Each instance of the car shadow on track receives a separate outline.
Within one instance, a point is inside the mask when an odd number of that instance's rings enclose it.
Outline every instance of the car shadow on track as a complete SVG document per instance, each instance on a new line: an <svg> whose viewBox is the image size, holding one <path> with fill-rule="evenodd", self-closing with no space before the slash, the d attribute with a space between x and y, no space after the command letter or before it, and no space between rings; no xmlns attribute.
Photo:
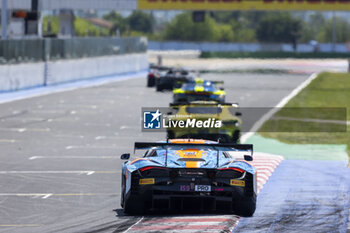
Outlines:
<svg viewBox="0 0 350 233"><path fill-rule="evenodd" d="M231 213L223 212L209 212L209 213L202 211L183 211L179 212L161 211L154 212L143 215L136 216L130 215L125 214L122 209L116 209L115 211L117 214L116 218L124 218L139 219L133 225L129 225L130 232L137 231L161 232L164 230L168 231L183 230L190 230L193 232L200 232L204 231L209 230L217 232L231 232L232 230L237 224L240 219L240 217ZM117 229L112 233L117 233L122 232Z"/></svg>
<svg viewBox="0 0 350 233"><path fill-rule="evenodd" d="M173 212L175 211L154 211L141 215L129 215L125 213L124 212L122 208L117 209L113 210L116 214L117 217L122 217L139 216L155 218L158 217L181 217L192 216L190 217L197 216L201 217L208 216L228 216L228 215L239 218L239 216L233 214L233 213L225 211L214 211L216 212L210 211L199 211L193 210L179 211Z"/></svg>

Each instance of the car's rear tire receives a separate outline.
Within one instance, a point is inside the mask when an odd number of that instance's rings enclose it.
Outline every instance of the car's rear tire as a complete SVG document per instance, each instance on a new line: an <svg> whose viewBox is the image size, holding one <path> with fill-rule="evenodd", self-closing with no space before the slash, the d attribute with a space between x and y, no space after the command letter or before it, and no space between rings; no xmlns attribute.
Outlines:
<svg viewBox="0 0 350 233"><path fill-rule="evenodd" d="M233 132L232 137L232 142L234 143L238 143L236 144L240 143L240 130L237 130Z"/></svg>
<svg viewBox="0 0 350 233"><path fill-rule="evenodd" d="M163 87L160 85L156 85L156 91L160 92L163 91Z"/></svg>
<svg viewBox="0 0 350 233"><path fill-rule="evenodd" d="M125 189L125 178L122 174L122 186L121 195L120 204L122 208L124 207L124 203Z"/></svg>
<svg viewBox="0 0 350 233"><path fill-rule="evenodd" d="M147 87L154 87L155 85L155 79L153 78L147 77Z"/></svg>
<svg viewBox="0 0 350 233"><path fill-rule="evenodd" d="M174 139L175 137L175 135L173 131L168 131L167 134L167 138L170 139Z"/></svg>
<svg viewBox="0 0 350 233"><path fill-rule="evenodd" d="M140 215L144 214L145 210L144 206L144 202L142 198L130 197L129 198L124 200L124 212L130 215Z"/></svg>
<svg viewBox="0 0 350 233"><path fill-rule="evenodd" d="M256 209L256 197L254 196L252 197L245 197L235 200L234 209L234 213L237 215L244 217L252 217Z"/></svg>

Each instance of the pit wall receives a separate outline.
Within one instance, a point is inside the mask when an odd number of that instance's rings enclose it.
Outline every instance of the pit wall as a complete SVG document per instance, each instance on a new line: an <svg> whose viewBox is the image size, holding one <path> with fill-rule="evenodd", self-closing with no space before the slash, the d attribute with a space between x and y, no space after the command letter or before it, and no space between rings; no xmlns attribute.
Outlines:
<svg viewBox="0 0 350 233"><path fill-rule="evenodd" d="M96 57L77 59L71 59L43 62L0 65L0 92L4 92L13 91L30 88L57 84L86 79L131 73L137 73L148 69L148 58L146 53L140 53L136 54L131 54Z"/></svg>

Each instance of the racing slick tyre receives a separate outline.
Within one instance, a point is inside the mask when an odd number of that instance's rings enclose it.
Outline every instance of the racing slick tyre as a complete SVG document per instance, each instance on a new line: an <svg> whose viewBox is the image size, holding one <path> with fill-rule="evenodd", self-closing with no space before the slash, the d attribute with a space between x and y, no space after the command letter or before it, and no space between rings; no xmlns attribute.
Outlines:
<svg viewBox="0 0 350 233"><path fill-rule="evenodd" d="M163 91L163 87L160 85L156 85L156 91L159 92Z"/></svg>
<svg viewBox="0 0 350 233"><path fill-rule="evenodd" d="M167 134L167 138L170 139L174 139L175 137L175 135L173 131L168 131Z"/></svg>
<svg viewBox="0 0 350 233"><path fill-rule="evenodd" d="M237 130L233 132L232 137L232 142L234 143L238 143L236 144L240 143L240 130Z"/></svg>
<svg viewBox="0 0 350 233"><path fill-rule="evenodd" d="M153 78L147 77L147 87L154 87L155 85L155 79Z"/></svg>
<svg viewBox="0 0 350 233"><path fill-rule="evenodd" d="M256 208L256 197L254 196L252 197L243 197L237 200L236 201L234 208L234 213L237 215L244 217L249 217L253 216L254 213Z"/></svg>
<svg viewBox="0 0 350 233"><path fill-rule="evenodd" d="M125 189L125 178L126 177L122 176L122 187L121 194L120 203L121 207L124 207L124 203Z"/></svg>
<svg viewBox="0 0 350 233"><path fill-rule="evenodd" d="M145 211L143 199L142 198L138 198L130 196L132 197L128 197L130 198L124 200L124 206L123 204L124 212L130 215L140 215L144 214Z"/></svg>

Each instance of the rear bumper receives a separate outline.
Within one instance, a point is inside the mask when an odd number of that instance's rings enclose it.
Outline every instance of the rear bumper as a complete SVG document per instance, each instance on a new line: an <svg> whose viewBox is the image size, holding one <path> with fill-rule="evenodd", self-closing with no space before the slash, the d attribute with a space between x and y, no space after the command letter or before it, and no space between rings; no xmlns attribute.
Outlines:
<svg viewBox="0 0 350 233"><path fill-rule="evenodd" d="M230 186L220 187L211 186L211 192L195 192L194 190L188 191L179 191L181 185L189 185L187 184L178 183L180 184L166 185L140 185L130 193L126 197L135 200L141 200L145 205L146 209L153 211L157 210L176 211L219 211L232 212L234 209L236 201L249 196L255 196L255 194L251 195L247 195L245 187Z"/></svg>
<svg viewBox="0 0 350 233"><path fill-rule="evenodd" d="M244 197L244 191L242 190L239 192L226 193L226 195L217 195L201 193L191 193L165 192L159 190L159 186L155 189L148 187L146 188L142 188L142 191L136 196L134 195L130 196L132 199L142 201L147 211L159 211L182 212L186 211L193 212L201 211L210 212L234 212L236 202Z"/></svg>
<svg viewBox="0 0 350 233"><path fill-rule="evenodd" d="M152 200L151 209L154 210L180 211L214 211L232 211L234 208L234 203L232 197L206 196L181 195L153 195Z"/></svg>
<svg viewBox="0 0 350 233"><path fill-rule="evenodd" d="M187 210L194 211L198 210L213 211L233 211L236 205L244 199L256 199L256 174L248 172L241 173L240 171L226 171L214 169L200 168L172 168L163 172L158 171L153 173L145 173L133 172L129 177L130 185L123 199L130 203L137 203L137 207L142 205L145 210L162 210L173 211L171 210L182 211Z"/></svg>

